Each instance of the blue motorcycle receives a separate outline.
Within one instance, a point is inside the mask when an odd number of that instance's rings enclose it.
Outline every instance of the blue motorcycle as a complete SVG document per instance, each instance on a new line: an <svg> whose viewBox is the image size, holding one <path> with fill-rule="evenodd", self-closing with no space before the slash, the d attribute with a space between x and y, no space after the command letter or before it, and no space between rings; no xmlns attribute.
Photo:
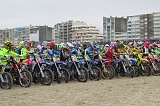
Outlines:
<svg viewBox="0 0 160 106"><path fill-rule="evenodd" d="M89 76L90 80L94 80L97 81L101 79L101 69L100 68L95 65L97 65L99 61L95 60L90 60L90 59L87 54L86 56L85 54L84 59L84 60L86 64L85 63L85 68L88 70L89 74Z"/></svg>
<svg viewBox="0 0 160 106"><path fill-rule="evenodd" d="M47 63L46 65L46 63L42 61L41 57L39 56L40 55L36 56L32 53L31 55L30 53L30 61L31 59L33 63L32 68L33 72L32 70L33 82L36 83L41 82L42 85L51 85L54 79L54 74L50 69L46 68Z"/></svg>
<svg viewBox="0 0 160 106"><path fill-rule="evenodd" d="M131 61L126 58L125 55L126 54L121 53L123 54L119 54L115 55L117 56L114 61L115 67L115 71L116 75L120 74L121 76L125 76L126 75L131 77L132 79L134 76L134 70L131 65Z"/></svg>
<svg viewBox="0 0 160 106"><path fill-rule="evenodd" d="M60 59L60 56L58 55L52 55L54 56L50 55L47 55L45 59L44 57L45 64L46 63L48 68L52 70L54 73L54 79L59 83L63 82L68 83L69 79L70 79L70 75L67 69L63 68L63 66L68 65L64 62L60 61L59 57Z"/></svg>
<svg viewBox="0 0 160 106"><path fill-rule="evenodd" d="M78 60L76 56L76 55L71 54L73 55L69 56L69 58L67 60L68 64L68 68L70 72L71 77L77 78L76 79L80 82L87 82L89 75L87 70L84 66L83 67L84 63L82 60Z"/></svg>

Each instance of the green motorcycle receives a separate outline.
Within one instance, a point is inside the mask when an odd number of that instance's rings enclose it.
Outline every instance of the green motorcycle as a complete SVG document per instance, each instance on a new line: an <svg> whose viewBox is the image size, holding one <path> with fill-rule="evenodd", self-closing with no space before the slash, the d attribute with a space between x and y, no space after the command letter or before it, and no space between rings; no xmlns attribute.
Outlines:
<svg viewBox="0 0 160 106"><path fill-rule="evenodd" d="M5 70L5 66L3 65L2 64L2 60L4 59L5 60L7 59L2 58L0 60L0 87L3 89L11 89L13 85L13 79L10 73L3 71Z"/></svg>
<svg viewBox="0 0 160 106"><path fill-rule="evenodd" d="M150 76L151 72L151 67L148 63L149 61L145 58L143 58L143 54L141 53L134 53L137 59L137 64L141 70L141 75L144 76Z"/></svg>

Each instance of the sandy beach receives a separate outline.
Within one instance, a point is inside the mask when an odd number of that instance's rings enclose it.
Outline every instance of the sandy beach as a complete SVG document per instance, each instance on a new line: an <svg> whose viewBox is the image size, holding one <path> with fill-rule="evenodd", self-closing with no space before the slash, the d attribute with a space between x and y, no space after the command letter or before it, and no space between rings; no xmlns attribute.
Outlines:
<svg viewBox="0 0 160 106"><path fill-rule="evenodd" d="M33 84L31 87L27 88L23 88L17 85L13 85L15 86L10 90L4 90L0 89L0 94L1 106L160 106L160 77L156 76L145 77L141 76L140 77L134 78L130 78L124 77L114 78L111 80L105 80L103 79L99 81L89 81L85 83L81 83L77 81L71 81L68 83L57 84L55 81L51 86L43 86L40 84Z"/></svg>

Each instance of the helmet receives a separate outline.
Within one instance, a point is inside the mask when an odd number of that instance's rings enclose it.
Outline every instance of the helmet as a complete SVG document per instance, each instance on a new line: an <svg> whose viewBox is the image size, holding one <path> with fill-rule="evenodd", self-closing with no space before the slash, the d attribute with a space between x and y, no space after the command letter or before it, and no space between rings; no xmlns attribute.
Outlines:
<svg viewBox="0 0 160 106"><path fill-rule="evenodd" d="M10 49L11 47L11 41L7 40L5 41L4 42L4 46L6 49Z"/></svg>
<svg viewBox="0 0 160 106"><path fill-rule="evenodd" d="M83 47L83 44L79 42L78 41L77 46L82 47Z"/></svg>
<svg viewBox="0 0 160 106"><path fill-rule="evenodd" d="M35 45L35 41L32 41L30 42L32 47L36 46Z"/></svg>
<svg viewBox="0 0 160 106"><path fill-rule="evenodd" d="M149 48L150 42L146 41L145 41L144 45L143 43L144 47Z"/></svg>
<svg viewBox="0 0 160 106"><path fill-rule="evenodd" d="M106 44L105 47L109 47L109 44Z"/></svg>
<svg viewBox="0 0 160 106"><path fill-rule="evenodd" d="M70 48L73 48L74 47L73 44L72 44L69 42L67 42L67 46Z"/></svg>
<svg viewBox="0 0 160 106"><path fill-rule="evenodd" d="M59 46L61 46L59 44L55 44L54 48L55 50L59 50Z"/></svg>
<svg viewBox="0 0 160 106"><path fill-rule="evenodd" d="M24 41L20 41L19 46L24 46L25 44L25 42Z"/></svg>
<svg viewBox="0 0 160 106"><path fill-rule="evenodd" d="M87 44L83 44L83 49L84 49L88 48L88 45Z"/></svg>
<svg viewBox="0 0 160 106"><path fill-rule="evenodd" d="M104 47L104 50L108 51L109 45L107 43Z"/></svg>
<svg viewBox="0 0 160 106"><path fill-rule="evenodd" d="M72 45L75 47L77 47L78 43L74 42L72 42Z"/></svg>
<svg viewBox="0 0 160 106"><path fill-rule="evenodd" d="M46 45L50 42L46 41L43 41L42 44L42 46L48 46Z"/></svg>
<svg viewBox="0 0 160 106"><path fill-rule="evenodd" d="M120 46L123 47L124 47L124 42L122 41L120 41Z"/></svg>
<svg viewBox="0 0 160 106"><path fill-rule="evenodd" d="M42 51L40 50L42 49L41 45L37 45L38 50Z"/></svg>
<svg viewBox="0 0 160 106"><path fill-rule="evenodd" d="M95 45L94 43L94 48L97 49L101 48L100 47L98 43L96 43Z"/></svg>
<svg viewBox="0 0 160 106"><path fill-rule="evenodd" d="M53 41L48 44L48 45L50 48L54 48L54 47L56 43L56 42Z"/></svg>

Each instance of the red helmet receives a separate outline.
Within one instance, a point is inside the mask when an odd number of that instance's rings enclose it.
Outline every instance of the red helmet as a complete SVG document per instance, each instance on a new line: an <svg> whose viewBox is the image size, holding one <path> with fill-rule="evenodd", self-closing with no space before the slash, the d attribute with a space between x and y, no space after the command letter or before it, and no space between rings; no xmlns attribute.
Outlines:
<svg viewBox="0 0 160 106"><path fill-rule="evenodd" d="M149 48L150 42L146 41L145 42L143 45L147 48Z"/></svg>
<svg viewBox="0 0 160 106"><path fill-rule="evenodd" d="M48 44L49 48L54 48L54 47L56 43L56 42L53 41Z"/></svg>

